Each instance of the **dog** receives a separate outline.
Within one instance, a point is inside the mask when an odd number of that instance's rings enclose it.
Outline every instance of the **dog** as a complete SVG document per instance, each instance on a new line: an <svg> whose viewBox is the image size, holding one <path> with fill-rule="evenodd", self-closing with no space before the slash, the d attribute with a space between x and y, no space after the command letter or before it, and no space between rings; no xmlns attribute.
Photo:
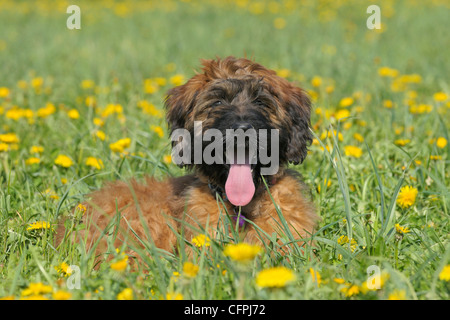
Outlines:
<svg viewBox="0 0 450 320"><path fill-rule="evenodd" d="M118 247L125 241L138 238L147 239L148 234L156 247L173 253L177 247L177 233L182 233L186 241L191 241L199 228L207 228L212 236L225 216L232 217L241 230L243 242L258 243L263 240L261 234L271 235L279 230L282 223L279 216L281 212L293 237L297 239L308 238L313 232L318 218L308 190L298 173L287 168L289 163L298 164L305 159L312 137L310 126L311 103L305 91L260 64L245 58L230 57L202 61L203 68L184 84L170 89L165 100L166 117L171 135L180 130L191 135L191 139L195 138L196 123L202 123L201 134L210 128L222 133L230 129L276 130L278 134L276 148L271 147L272 141L265 148L267 152L271 150L278 158L277 171L271 175L263 174L268 165L260 161L258 151L251 164L246 154L243 163L234 163L232 159L226 163L187 163L184 158L177 164L190 170L191 174L159 181L147 176L145 183L134 180L113 182L90 194L84 204L87 209L83 219L89 221L86 236L88 247L93 245L110 222L120 214L120 227L114 245ZM103 252L107 251L106 242L99 241L97 251ZM193 140L182 141L173 139L173 149ZM255 141L250 139L243 144L245 151L252 142L258 144L259 135ZM207 145L201 142L202 151ZM226 143L224 138L218 143Z"/></svg>

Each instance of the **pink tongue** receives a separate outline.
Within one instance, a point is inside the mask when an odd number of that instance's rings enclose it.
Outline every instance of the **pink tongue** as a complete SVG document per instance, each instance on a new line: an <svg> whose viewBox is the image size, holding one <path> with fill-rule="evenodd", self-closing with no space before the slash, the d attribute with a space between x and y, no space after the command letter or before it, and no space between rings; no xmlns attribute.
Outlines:
<svg viewBox="0 0 450 320"><path fill-rule="evenodd" d="M253 180L250 164L232 164L230 167L229 174L225 185L225 189L228 199L233 205L238 206L244 206L248 204L252 199L255 192L255 186Z"/></svg>

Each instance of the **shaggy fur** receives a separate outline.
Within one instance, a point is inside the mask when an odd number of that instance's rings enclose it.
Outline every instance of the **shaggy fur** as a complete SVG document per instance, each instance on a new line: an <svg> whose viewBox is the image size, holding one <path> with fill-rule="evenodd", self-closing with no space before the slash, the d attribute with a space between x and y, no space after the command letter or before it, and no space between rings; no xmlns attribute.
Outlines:
<svg viewBox="0 0 450 320"><path fill-rule="evenodd" d="M203 129L216 128L224 132L238 123L245 123L256 129L280 129L279 148L280 169L276 175L266 177L272 197L279 207L295 238L307 237L313 231L317 216L310 200L306 195L308 191L301 181L298 174L286 168L289 162L298 164L307 156L307 147L311 141L310 124L310 102L303 90L253 61L229 57L224 59L202 61L203 69L185 84L169 90L165 104L168 124L171 131L182 128L194 133L194 121L203 121ZM88 246L92 246L111 220L120 212L120 228L115 245L120 246L122 242L136 239L129 227L142 239L146 239L146 234L150 234L157 247L172 252L177 246L177 237L173 231L181 232L189 242L196 233L187 225L208 227L210 234L221 224L219 220L226 216L224 208L218 204L217 195L224 197L224 204L229 214L233 214L237 208L227 200L223 191L230 166L218 164L207 165L203 164L180 164L192 170L192 174L163 181L147 178L145 184L133 180L129 183L120 181L111 183L100 190L90 194L86 203L87 209L84 219L88 226L87 232ZM272 200L262 182L260 171L263 165L258 162L252 168L253 180L256 190L251 202L240 209L244 216L270 235L279 229L279 218ZM254 243L260 241L256 230L251 223L246 223L242 229L244 241ZM97 248L97 252L105 252L106 244L103 240Z"/></svg>

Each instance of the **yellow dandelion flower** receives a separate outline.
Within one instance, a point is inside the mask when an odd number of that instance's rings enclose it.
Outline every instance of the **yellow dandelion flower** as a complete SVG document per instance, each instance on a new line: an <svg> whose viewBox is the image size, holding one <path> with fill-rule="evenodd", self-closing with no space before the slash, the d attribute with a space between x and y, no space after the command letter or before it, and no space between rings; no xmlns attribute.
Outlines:
<svg viewBox="0 0 450 320"><path fill-rule="evenodd" d="M284 69L277 70L277 75L283 78L287 78L291 76L291 71L288 69L284 68Z"/></svg>
<svg viewBox="0 0 450 320"><path fill-rule="evenodd" d="M9 144L16 144L20 141L18 137L15 133L7 133L5 134L0 134L0 142L3 142Z"/></svg>
<svg viewBox="0 0 450 320"><path fill-rule="evenodd" d="M168 164L172 163L172 156L170 155L164 155L163 159L164 163Z"/></svg>
<svg viewBox="0 0 450 320"><path fill-rule="evenodd" d="M281 288L294 281L295 281L296 277L293 271L283 266L274 267L263 270L258 273L255 280L258 287L265 288Z"/></svg>
<svg viewBox="0 0 450 320"><path fill-rule="evenodd" d="M349 242L349 239L347 235L342 235L337 239L337 243L341 245L342 246L346 246L350 241L350 248L353 253L356 250L357 246L357 241L354 239L352 238Z"/></svg>
<svg viewBox="0 0 450 320"><path fill-rule="evenodd" d="M359 142L364 142L364 138L361 134L357 133L354 133L353 136L353 138Z"/></svg>
<svg viewBox="0 0 450 320"><path fill-rule="evenodd" d="M450 281L450 264L447 264L442 270L439 275L439 279L445 281Z"/></svg>
<svg viewBox="0 0 450 320"><path fill-rule="evenodd" d="M161 138L164 136L164 132L162 128L163 127L153 125L149 128L154 132Z"/></svg>
<svg viewBox="0 0 450 320"><path fill-rule="evenodd" d="M349 146L344 146L344 152L346 156L348 156L356 158L360 158L362 155L362 149L356 146L348 145Z"/></svg>
<svg viewBox="0 0 450 320"><path fill-rule="evenodd" d="M58 290L52 294L53 299L56 300L67 300L71 299L72 295L71 293L63 290Z"/></svg>
<svg viewBox="0 0 450 320"><path fill-rule="evenodd" d="M70 110L69 110L67 114L68 114L69 118L73 119L75 120L80 118L80 115L78 110L76 109L72 109Z"/></svg>
<svg viewBox="0 0 450 320"><path fill-rule="evenodd" d="M449 98L447 94L443 92L438 92L433 95L433 99L438 102L442 102L448 100L448 98Z"/></svg>
<svg viewBox="0 0 450 320"><path fill-rule="evenodd" d="M346 297L351 297L360 293L360 288L356 285L353 284L353 285L350 284L340 290Z"/></svg>
<svg viewBox="0 0 450 320"><path fill-rule="evenodd" d="M314 76L311 80L311 85L314 87L320 87L322 83L322 78L319 76Z"/></svg>
<svg viewBox="0 0 450 320"><path fill-rule="evenodd" d="M200 234L198 235L192 239L192 243L197 247L204 247L202 246L209 247L210 245L210 238L203 234Z"/></svg>
<svg viewBox="0 0 450 320"><path fill-rule="evenodd" d="M86 166L88 166L98 169L96 170L100 170L105 167L104 166L102 160L98 158L92 157L88 157L85 162Z"/></svg>
<svg viewBox="0 0 450 320"><path fill-rule="evenodd" d="M408 227L404 227L399 224L396 224L395 227L397 233L401 234L405 234L410 232L409 228Z"/></svg>
<svg viewBox="0 0 450 320"><path fill-rule="evenodd" d="M183 300L184 298L182 294L181 293L177 293L171 292L166 294L166 300Z"/></svg>
<svg viewBox="0 0 450 320"><path fill-rule="evenodd" d="M399 71L395 69L387 67L382 67L378 69L378 74L382 77L395 77L399 75Z"/></svg>
<svg viewBox="0 0 450 320"><path fill-rule="evenodd" d="M442 149L446 147L448 142L447 143L447 139L443 137L439 137L436 141L436 146Z"/></svg>
<svg viewBox="0 0 450 320"><path fill-rule="evenodd" d="M31 81L31 86L35 89L40 89L38 88L42 87L44 80L42 77L36 77L38 78L33 78Z"/></svg>
<svg viewBox="0 0 450 320"><path fill-rule="evenodd" d="M85 80L83 80L80 85L82 89L91 89L95 87L95 82L93 80L87 79Z"/></svg>
<svg viewBox="0 0 450 320"><path fill-rule="evenodd" d="M286 20L283 18L279 17L274 19L273 24L276 29L280 30L285 28L287 24Z"/></svg>
<svg viewBox="0 0 450 320"><path fill-rule="evenodd" d="M351 106L354 102L354 99L351 97L345 97L340 100L339 105L341 107L347 107Z"/></svg>
<svg viewBox="0 0 450 320"><path fill-rule="evenodd" d="M194 264L190 262L185 262L183 265L183 274L188 277L190 278L194 278L198 274L199 268L199 266Z"/></svg>
<svg viewBox="0 0 450 320"><path fill-rule="evenodd" d="M133 292L131 288L126 288L120 292L117 296L117 300L133 300Z"/></svg>
<svg viewBox="0 0 450 320"><path fill-rule="evenodd" d="M230 257L232 260L240 262L248 262L253 260L262 250L261 246L246 244L248 243L241 243L237 244L229 244L225 246L224 251L224 255Z"/></svg>
<svg viewBox="0 0 450 320"><path fill-rule="evenodd" d="M45 118L55 113L56 111L56 107L51 103L47 103L45 107L38 109L37 114L37 116L41 118Z"/></svg>
<svg viewBox="0 0 450 320"><path fill-rule="evenodd" d="M9 146L7 144L0 142L0 152L5 152L9 150Z"/></svg>
<svg viewBox="0 0 450 320"><path fill-rule="evenodd" d="M342 120L346 118L350 117L350 111L346 109L342 109L338 111L337 111L334 116L336 120Z"/></svg>
<svg viewBox="0 0 450 320"><path fill-rule="evenodd" d="M395 144L398 146L405 146L405 145L410 143L412 141L409 139L398 139L394 141L394 145Z"/></svg>
<svg viewBox="0 0 450 320"><path fill-rule="evenodd" d="M416 188L409 186L404 186L406 187L402 187L398 195L397 199L397 203L400 207L405 208L407 208L413 205L415 201L418 191Z"/></svg>
<svg viewBox="0 0 450 320"><path fill-rule="evenodd" d="M68 156L61 154L59 155L58 155L54 162L57 165L65 168L69 168L70 167L74 164L72 160Z"/></svg>
<svg viewBox="0 0 450 320"><path fill-rule="evenodd" d="M322 281L320 273L312 268L310 268L309 271L313 282L316 282L318 287L320 286L323 281Z"/></svg>
<svg viewBox="0 0 450 320"><path fill-rule="evenodd" d="M39 164L41 160L39 158L35 157L31 157L27 159L26 158L25 163L26 165L30 165L30 166L34 164Z"/></svg>
<svg viewBox="0 0 450 320"><path fill-rule="evenodd" d="M406 291L404 290L394 290L393 292L389 294L388 299L389 300L406 300Z"/></svg>
<svg viewBox="0 0 450 320"><path fill-rule="evenodd" d="M120 153L124 151L124 149L129 147L131 143L131 139L129 138L123 138L109 145L110 149L114 152L118 152Z"/></svg>
<svg viewBox="0 0 450 320"><path fill-rule="evenodd" d="M39 154L43 153L44 149L42 146L35 146L35 145L30 148L30 153L37 153Z"/></svg>
<svg viewBox="0 0 450 320"><path fill-rule="evenodd" d="M179 86L183 84L185 82L185 78L184 75L180 74L177 74L173 76L169 80L171 84L175 86Z"/></svg>
<svg viewBox="0 0 450 320"><path fill-rule="evenodd" d="M93 96L87 96L85 99L85 105L89 107L94 107L96 104L96 98Z"/></svg>
<svg viewBox="0 0 450 320"><path fill-rule="evenodd" d="M68 276L72 274L73 272L72 268L70 268L70 266L65 262L63 262L59 265L54 267L57 272L64 276Z"/></svg>
<svg viewBox="0 0 450 320"><path fill-rule="evenodd" d="M10 89L6 87L0 87L0 98L7 98L10 94Z"/></svg>
<svg viewBox="0 0 450 320"><path fill-rule="evenodd" d="M333 281L338 284L344 284L345 282L346 281L342 278L334 278Z"/></svg>
<svg viewBox="0 0 450 320"><path fill-rule="evenodd" d="M106 135L105 132L101 131L102 130L97 130L95 133L95 137L96 137L102 141L104 141L106 139Z"/></svg>
<svg viewBox="0 0 450 320"><path fill-rule="evenodd" d="M383 107L386 108L390 109L393 108L394 105L392 101L390 100L384 100L383 103Z"/></svg>
<svg viewBox="0 0 450 320"><path fill-rule="evenodd" d="M52 287L48 285L45 285L41 282L37 283L30 283L28 287L21 292L21 296L23 297L28 296L36 296L44 294L50 293L53 291Z"/></svg>
<svg viewBox="0 0 450 320"><path fill-rule="evenodd" d="M115 271L122 272L127 268L128 262L128 256L125 256L124 258L116 262L113 262L110 266L111 269Z"/></svg>
<svg viewBox="0 0 450 320"><path fill-rule="evenodd" d="M77 210L81 212L83 213L81 214L85 214L87 210L86 206L80 203L80 204L77 205L76 210Z"/></svg>
<svg viewBox="0 0 450 320"><path fill-rule="evenodd" d="M27 228L27 231L39 230L46 229L53 229L50 223L45 221L38 221L36 222L30 223Z"/></svg>

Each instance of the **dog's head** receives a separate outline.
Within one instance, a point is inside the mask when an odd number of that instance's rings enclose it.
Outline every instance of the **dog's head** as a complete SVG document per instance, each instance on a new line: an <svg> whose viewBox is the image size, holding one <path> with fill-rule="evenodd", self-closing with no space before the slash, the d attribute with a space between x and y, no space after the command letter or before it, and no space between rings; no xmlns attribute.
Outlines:
<svg viewBox="0 0 450 320"><path fill-rule="evenodd" d="M261 174L264 168L270 165L261 160L261 149L268 155L275 152L280 169L289 163L300 164L307 155L307 148L312 139L310 131L310 101L305 92L274 72L250 60L228 57L223 59L201 61L204 69L183 85L169 90L166 101L168 126L173 134L178 128L190 133L191 154L190 163L183 162L179 165L194 168L199 175L206 177L208 181L225 189L229 200L236 205L245 205L252 200L255 189L261 182ZM204 134L212 128L214 133L222 133L222 139L214 134L204 136L201 143L201 152L206 151L210 142L219 140L223 147L212 150L214 159L224 161L204 162L195 157L195 135ZM230 139L226 133L236 129L235 133L249 132L256 133L247 135L243 147L246 151L243 162L238 162L235 155L231 160L228 156ZM266 143L259 149L262 132L266 132ZM269 133L275 129L277 133L276 139ZM232 148L239 153L238 145ZM252 154L249 149L258 150ZM175 147L179 141L174 141ZM235 135L231 140L237 139Z"/></svg>

